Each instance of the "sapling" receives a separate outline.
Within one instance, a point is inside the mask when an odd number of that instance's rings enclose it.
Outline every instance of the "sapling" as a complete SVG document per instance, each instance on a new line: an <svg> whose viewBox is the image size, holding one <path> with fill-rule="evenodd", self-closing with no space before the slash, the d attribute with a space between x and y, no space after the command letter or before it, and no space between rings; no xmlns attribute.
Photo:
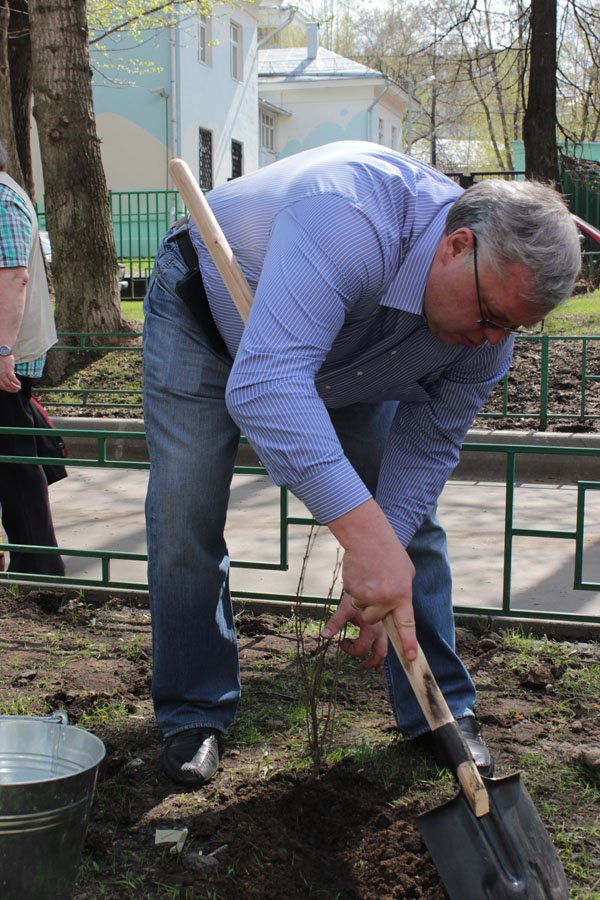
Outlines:
<svg viewBox="0 0 600 900"><path fill-rule="evenodd" d="M323 762L331 745L334 732L337 695L341 662L342 643L345 636L345 629L332 638L326 639L321 636L323 618L319 620L316 647L307 648L308 631L312 620L303 607L302 595L309 558L319 531L319 525L312 524L308 537L297 588L294 621L296 640L296 660L300 684L300 695L304 707L307 732L307 742L312 761L311 778L315 778L320 773ZM332 600L342 565L341 553L338 546L330 587L327 595L324 612L330 613Z"/></svg>

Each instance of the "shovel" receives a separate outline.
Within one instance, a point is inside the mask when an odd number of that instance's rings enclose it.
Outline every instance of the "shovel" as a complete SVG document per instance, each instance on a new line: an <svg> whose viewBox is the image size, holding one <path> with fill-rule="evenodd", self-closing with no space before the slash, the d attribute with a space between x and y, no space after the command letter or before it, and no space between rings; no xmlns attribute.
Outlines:
<svg viewBox="0 0 600 900"><path fill-rule="evenodd" d="M555 850L518 774L502 778L485 778L481 776L471 756L461 730L449 709L420 647L415 661L407 662L393 617L390 613L384 621L387 632L432 731L436 731L456 769L461 788L452 800L418 818L418 826L451 900L569 900L565 876ZM170 173L182 196L243 321L247 320L253 297L249 286L218 223L187 164L181 159L172 159L169 165Z"/></svg>
<svg viewBox="0 0 600 900"><path fill-rule="evenodd" d="M430 727L435 732L456 769L461 788L453 799L418 817L417 824L451 900L569 900L568 886L557 854L518 773L500 778L482 777L475 765L461 730L451 713L420 647L415 661L406 661L398 631L392 616L388 614L384 621L385 628Z"/></svg>

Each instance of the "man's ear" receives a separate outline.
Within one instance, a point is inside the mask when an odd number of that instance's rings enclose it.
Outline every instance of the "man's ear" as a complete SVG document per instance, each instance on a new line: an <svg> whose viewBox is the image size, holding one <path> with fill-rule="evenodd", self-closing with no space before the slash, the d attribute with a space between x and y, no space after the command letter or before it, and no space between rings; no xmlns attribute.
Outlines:
<svg viewBox="0 0 600 900"><path fill-rule="evenodd" d="M464 227L454 231L445 237L445 246L444 251L445 261L448 262L456 258L472 251L473 247L473 234L469 228Z"/></svg>

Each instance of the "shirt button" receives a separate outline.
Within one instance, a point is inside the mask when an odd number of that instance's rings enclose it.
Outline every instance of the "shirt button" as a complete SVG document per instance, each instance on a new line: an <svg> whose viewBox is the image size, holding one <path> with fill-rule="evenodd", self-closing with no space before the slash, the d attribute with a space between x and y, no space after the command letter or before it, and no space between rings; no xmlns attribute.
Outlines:
<svg viewBox="0 0 600 900"><path fill-rule="evenodd" d="M361 376L363 375L363 371L362 370L358 370L356 373L357 376Z"/></svg>
<svg viewBox="0 0 600 900"><path fill-rule="evenodd" d="M396 351L395 349L391 351L391 355L395 355L397 353L397 349Z"/></svg>
<svg viewBox="0 0 600 900"><path fill-rule="evenodd" d="M331 390L331 385L325 385L325 389L327 390Z"/></svg>

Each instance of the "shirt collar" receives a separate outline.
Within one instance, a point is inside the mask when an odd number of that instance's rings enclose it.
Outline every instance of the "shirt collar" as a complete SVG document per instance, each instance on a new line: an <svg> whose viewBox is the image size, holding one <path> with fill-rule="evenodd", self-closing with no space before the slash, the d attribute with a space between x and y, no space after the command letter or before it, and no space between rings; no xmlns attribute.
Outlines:
<svg viewBox="0 0 600 900"><path fill-rule="evenodd" d="M448 212L457 197L452 197L435 215L411 245L403 258L398 271L392 282L380 301L380 305L395 308L402 311L418 315L423 315L424 293L432 261L440 241L444 233Z"/></svg>

